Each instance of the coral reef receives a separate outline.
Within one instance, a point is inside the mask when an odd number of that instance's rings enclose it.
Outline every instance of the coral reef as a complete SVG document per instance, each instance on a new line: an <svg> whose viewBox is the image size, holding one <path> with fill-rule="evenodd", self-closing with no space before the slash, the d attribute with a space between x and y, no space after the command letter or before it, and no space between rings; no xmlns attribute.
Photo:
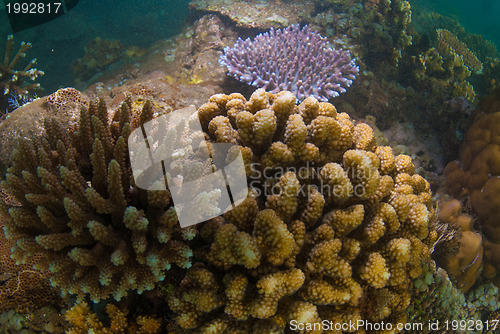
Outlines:
<svg viewBox="0 0 500 334"><path fill-rule="evenodd" d="M248 37L245 41L240 38L232 48L226 47L220 59L221 65L226 66L230 74L239 80L274 93L284 90L290 91L297 97L298 101L302 101L308 96L313 96L319 100L324 102L344 92L352 83L359 69L351 58L348 50L334 50L323 36L306 26L293 25L284 29L273 30L259 35L252 40Z"/></svg>
<svg viewBox="0 0 500 334"><path fill-rule="evenodd" d="M453 34L449 31L445 29L437 29L438 43L438 49L442 52L447 49L451 49L448 52L452 51L459 55L466 66L472 71L479 73L482 71L483 65L474 53L462 42Z"/></svg>
<svg viewBox="0 0 500 334"><path fill-rule="evenodd" d="M421 45L428 44L430 41L437 49L441 49L439 46L439 37L436 33L436 31L444 30L449 31L451 35L456 36L457 42L453 42L462 45L452 52L447 51L443 54L454 54L458 58L463 58L466 64L466 58L473 59L472 62L476 64L475 68L479 69L482 62L482 73L475 72L472 65L470 66L471 76L468 80L473 86L476 93L480 99L494 92L500 78L500 73L498 64L499 54L495 44L487 40L482 36L477 34L472 34L459 24L456 18L452 18L433 12L421 11L421 13L415 16L413 21L416 26L422 41ZM462 54L467 54L472 53L469 57L463 57ZM428 36L436 36L429 39L424 38ZM463 49L463 52L459 52L458 49ZM474 59L478 58L479 62ZM454 40L456 38L450 37ZM469 49L468 52L465 48Z"/></svg>
<svg viewBox="0 0 500 334"><path fill-rule="evenodd" d="M480 273L482 267L483 251L483 239L480 233L474 230L474 221L471 215L463 213L463 206L457 199L454 199L439 202L439 213L438 218L441 225L439 229L442 233L439 241L434 248L433 257L440 266L445 269L457 288L466 293L474 284Z"/></svg>
<svg viewBox="0 0 500 334"><path fill-rule="evenodd" d="M449 47L443 47L438 49L432 48L418 55L409 57L410 61L401 65L401 78L403 83L410 84L417 89L423 89L427 86L426 91L433 92L432 97L435 101L438 94L443 101L455 97L464 97L470 101L474 101L476 94L473 87L467 79L472 73L465 64L462 57Z"/></svg>
<svg viewBox="0 0 500 334"><path fill-rule="evenodd" d="M37 77L43 75L44 72L33 67L36 63L36 58L32 59L22 70L18 70L15 68L26 55L27 51L31 48L31 43L22 42L19 49L12 59L11 56L14 45L14 39L13 35L8 35L5 53L3 62L0 62L0 115L5 112L7 112L8 103L8 99L11 94L17 98L25 96L30 92L39 87L40 83L34 83Z"/></svg>
<svg viewBox="0 0 500 334"><path fill-rule="evenodd" d="M385 72L395 72L390 68L396 65L401 58L401 54L403 49L411 44L412 37L408 30L408 26L411 21L411 17L412 13L410 3L405 0L379 1L372 1L369 0L357 2L347 9L347 15L344 22L337 29L337 33L342 33L348 36L356 45L367 46L355 50L359 52L357 56L372 69L376 69Z"/></svg>
<svg viewBox="0 0 500 334"><path fill-rule="evenodd" d="M489 278L495 278L495 283L499 284L497 272L500 261L498 257L498 249L500 241L500 202L500 177L500 144L498 140L500 133L500 99L497 91L496 95L477 108L479 112L485 112L477 120L468 131L462 147L459 161L452 162L445 168L446 184L451 194L458 198L469 198L472 207L480 222L485 238L485 266L483 275Z"/></svg>
<svg viewBox="0 0 500 334"><path fill-rule="evenodd" d="M305 323L326 320L345 322L366 319L394 323L406 322L406 310L412 300L407 288L421 274L423 264L429 261L430 249L438 235L434 229L435 214L431 201L430 187L426 180L416 174L410 156L394 155L389 147L377 147L372 128L362 123L355 124L346 113L337 113L334 106L309 97L297 106L291 92L267 93L260 88L247 101L241 94L215 95L197 110L203 127L213 141L238 144L246 162L248 179L252 194L235 209L200 226L200 244L194 251L195 264L189 269L179 288L174 290L169 300L170 308L177 313L176 321L182 327L200 333L281 333L291 320Z"/></svg>
<svg viewBox="0 0 500 334"><path fill-rule="evenodd" d="M75 77L79 80L84 81L90 79L91 77L104 71L112 64L118 62L123 56L124 46L117 40L104 40L97 36L95 39L88 42L85 48L85 53L83 57L75 60L71 66Z"/></svg>
<svg viewBox="0 0 500 334"><path fill-rule="evenodd" d="M299 23L305 17L309 16L314 10L314 5L311 1L288 2L284 5L278 1L272 1L258 0L251 3L244 0L234 0L230 1L220 0L191 0L190 7L197 10L213 13L229 18L235 23L237 27L250 28L268 29L272 27L283 28L289 25Z"/></svg>
<svg viewBox="0 0 500 334"><path fill-rule="evenodd" d="M474 52L469 49L467 45L451 32L446 29L436 29L436 31L429 31L428 34L435 35L435 40L430 41L428 35L415 35L415 44L407 48L403 54L403 60L400 64L400 69L399 80L405 85L410 85L416 89L428 92L433 100L439 101L448 100L455 97L464 97L471 102L475 100L476 94L475 90L470 80L477 76L481 73L483 65Z"/></svg>
<svg viewBox="0 0 500 334"><path fill-rule="evenodd" d="M18 262L28 261L41 254L35 266L42 270L51 272L51 283L61 288L63 293L76 294L80 300L87 294L95 301L113 296L117 301L126 295L130 289L139 292L154 288L156 282L164 279L166 270L174 263L185 268L189 268L191 251L183 240L194 237L192 230L180 231L174 209L169 205L170 197L168 192L148 191L139 190L132 181L126 139L132 130L155 117L150 103L145 103L142 109L131 113L132 101L128 99L111 115L102 100L91 103L88 109L82 107L77 125L68 131L53 118L46 118L44 122L45 135L39 138L21 140L11 156L11 163L2 185L19 205L4 201L0 204L6 238L13 242L12 255Z"/></svg>
<svg viewBox="0 0 500 334"><path fill-rule="evenodd" d="M127 318L128 311L122 310L115 305L110 303L106 304L105 311L108 317L107 321L108 325L103 324L96 313L92 312L87 303L83 302L74 306L66 312L64 316L69 323L69 328L65 333L72 334L84 334L88 333L103 334L138 333L139 334L151 334L160 333L161 327L161 320L151 316L138 316L131 322Z"/></svg>

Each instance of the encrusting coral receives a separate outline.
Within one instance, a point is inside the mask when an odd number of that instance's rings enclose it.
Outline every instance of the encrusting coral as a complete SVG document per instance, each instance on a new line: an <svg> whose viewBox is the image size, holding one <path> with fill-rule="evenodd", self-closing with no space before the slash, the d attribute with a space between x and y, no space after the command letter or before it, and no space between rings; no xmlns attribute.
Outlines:
<svg viewBox="0 0 500 334"><path fill-rule="evenodd" d="M33 265L37 263L39 256L34 256L28 263L18 264L10 257L10 250L13 244L4 237L3 230L3 221L0 217L0 313L12 310L21 313L29 313L41 308L50 306L59 307L62 305L62 300L57 291L50 286L49 273L44 273L33 268ZM0 196L1 200L14 206L19 204L0 187Z"/></svg>
<svg viewBox="0 0 500 334"><path fill-rule="evenodd" d="M11 165L1 186L14 198L18 206L4 201L0 204L1 215L4 220L5 235L13 244L12 255L20 264L40 255L35 267L51 273L51 282L65 293L76 294L81 299L88 294L95 302L112 296L118 301L131 290L139 292L154 289L155 283L165 278L165 272L174 263L187 269L190 265L191 251L183 240L193 238L196 234L190 229L180 230L168 191L145 191L136 187L133 181L128 156L127 139L132 130L155 117L150 103L145 103L142 109L137 112L131 113L131 102L128 98L112 116L102 101L94 101L89 108L82 108L76 129L69 131L60 127L55 119L47 118L44 123L45 135L37 140L22 139L11 156Z"/></svg>
<svg viewBox="0 0 500 334"><path fill-rule="evenodd" d="M10 258L10 249L13 244L4 238L3 233L0 233L0 313L11 310L14 310L20 313L28 313L45 306L53 306L57 307L61 306L62 301L57 291L51 287L49 279L50 274L33 269L33 265L36 264L39 257L34 257L29 263L16 265L15 261ZM4 227L0 223L0 228Z"/></svg>
<svg viewBox="0 0 500 334"><path fill-rule="evenodd" d="M406 310L412 300L409 291L410 283L422 273L422 265L429 261L430 249L438 235L434 229L435 212L432 206L429 182L416 174L410 157L403 155L394 156L390 147L377 147L372 131L364 124L357 124L345 113L337 113L334 106L309 97L296 107L294 97L290 92L268 93L259 89L247 100L239 93L215 95L197 110L202 125L212 141L238 144L246 162L251 195L232 211L199 225L200 242L194 251L194 259L197 263L190 268L180 286L169 298L169 305L176 314L177 323L189 333L281 333L292 319L306 324L328 320L335 322L346 322L361 319L397 323L406 321ZM323 333L319 330L307 333Z"/></svg>

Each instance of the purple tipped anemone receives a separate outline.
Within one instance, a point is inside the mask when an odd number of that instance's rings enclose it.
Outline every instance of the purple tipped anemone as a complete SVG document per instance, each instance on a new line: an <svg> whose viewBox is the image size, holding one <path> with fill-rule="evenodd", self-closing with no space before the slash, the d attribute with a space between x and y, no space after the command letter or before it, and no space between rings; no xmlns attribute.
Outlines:
<svg viewBox="0 0 500 334"><path fill-rule="evenodd" d="M351 56L348 50L337 50L331 47L326 38L307 26L293 25L284 29L273 30L260 34L253 40L239 38L232 48L226 47L219 61L221 65L226 66L230 74L241 81L274 93L284 90L291 91L300 102L310 95L321 101L326 101L344 92L351 84L359 70Z"/></svg>

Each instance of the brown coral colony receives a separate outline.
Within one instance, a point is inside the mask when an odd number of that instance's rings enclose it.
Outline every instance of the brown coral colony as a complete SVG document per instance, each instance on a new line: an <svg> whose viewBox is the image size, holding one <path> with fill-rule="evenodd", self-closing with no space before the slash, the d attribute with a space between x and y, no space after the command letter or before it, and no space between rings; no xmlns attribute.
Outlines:
<svg viewBox="0 0 500 334"><path fill-rule="evenodd" d="M81 299L88 295L95 301L112 297L118 301L129 293L153 289L159 281L170 279L169 270L173 264L185 269L185 278L167 300L179 326L187 330L197 329L199 333L268 333L284 330L286 323L295 318L302 322L368 320L404 323L411 298L409 291L411 280L420 275L422 262L428 260L436 235L433 226L435 218L429 183L416 173L410 156L393 154L391 147L377 146L373 130L365 123L357 123L344 113L338 113L333 105L308 98L298 105L290 91L273 94L258 89L248 101L239 93L215 95L198 109L198 115L209 142L230 143L241 149L251 194L233 210L201 224L181 229L168 191L148 191L140 189L134 184L127 152L127 138L133 129L155 118L150 102L136 113L132 111L129 98L113 113L100 100L83 107L74 134L65 132L54 119L45 120L45 137L37 141L22 140L12 155L12 162L2 186L15 201L1 203L6 237L13 243L12 254L19 262L37 258L37 268L51 272L51 282L65 293L75 294Z"/></svg>
<svg viewBox="0 0 500 334"><path fill-rule="evenodd" d="M428 232L434 220L429 183L415 173L410 157L403 155L394 156L390 147L377 147L372 128L363 123L355 124L346 113L338 114L333 105L309 98L296 107L294 97L288 92L273 94L258 89L248 101L240 94L215 95L198 110L202 126L207 129L213 141L239 144L245 158L252 195L234 210L199 227L205 246L194 252L198 263L189 269L179 289L170 298L169 305L177 314L177 321L181 327L188 329L198 328L199 332L266 333L283 330L286 323L293 319L311 323L323 320L346 321L360 319L383 320L396 323L405 321L405 311L410 301L409 282L421 274L421 261L429 258L429 248L436 235ZM374 298L381 302L375 304L367 302Z"/></svg>

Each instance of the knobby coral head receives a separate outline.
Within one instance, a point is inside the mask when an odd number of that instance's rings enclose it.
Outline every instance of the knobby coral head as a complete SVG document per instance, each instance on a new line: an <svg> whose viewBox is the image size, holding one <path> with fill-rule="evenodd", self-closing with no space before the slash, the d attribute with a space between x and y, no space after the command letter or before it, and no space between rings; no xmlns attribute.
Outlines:
<svg viewBox="0 0 500 334"><path fill-rule="evenodd" d="M351 84L359 70L351 56L348 50L337 50L331 47L326 38L307 26L293 25L284 29L273 30L257 35L254 40L239 38L232 48L226 47L219 61L221 65L226 66L230 74L241 81L274 93L284 90L290 91L296 96L298 101L302 101L308 96L313 96L319 100L325 102L345 91Z"/></svg>

